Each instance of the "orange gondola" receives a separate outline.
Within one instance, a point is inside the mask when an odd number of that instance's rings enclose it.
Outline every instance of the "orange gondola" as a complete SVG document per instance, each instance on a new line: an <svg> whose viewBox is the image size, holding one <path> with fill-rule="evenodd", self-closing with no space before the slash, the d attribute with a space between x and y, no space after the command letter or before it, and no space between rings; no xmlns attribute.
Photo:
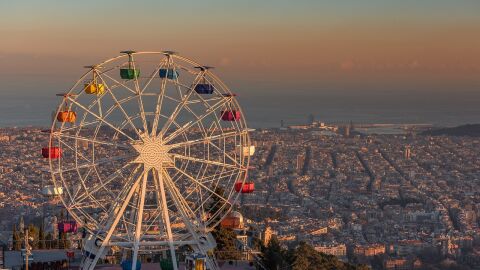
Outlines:
<svg viewBox="0 0 480 270"><path fill-rule="evenodd" d="M221 221L220 226L223 228L236 229L240 229L244 227L244 222L243 217L240 213L236 211L232 211Z"/></svg>
<svg viewBox="0 0 480 270"><path fill-rule="evenodd" d="M63 108L57 113L56 118L58 122L74 123L76 119L76 113L70 109L70 107L68 103L68 98L69 98L76 95L73 94L66 93L56 94L64 98L64 103L65 101Z"/></svg>
<svg viewBox="0 0 480 270"><path fill-rule="evenodd" d="M76 113L73 111L65 110L67 111L62 111L57 114L57 120L60 122L67 122L71 123L75 122L76 118Z"/></svg>

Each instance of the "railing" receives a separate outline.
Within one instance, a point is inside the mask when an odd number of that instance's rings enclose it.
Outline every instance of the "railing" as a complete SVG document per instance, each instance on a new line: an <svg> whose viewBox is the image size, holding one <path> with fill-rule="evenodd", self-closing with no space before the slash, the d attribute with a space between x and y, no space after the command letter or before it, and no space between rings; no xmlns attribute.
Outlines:
<svg viewBox="0 0 480 270"><path fill-rule="evenodd" d="M79 240L59 239L56 239L52 240L40 240L34 241L29 243L32 248L32 249L37 250L60 249L81 249L82 247L82 240L78 239ZM9 249L14 250L21 250L23 246L23 239L19 241L11 241L9 244Z"/></svg>
<svg viewBox="0 0 480 270"><path fill-rule="evenodd" d="M267 268L262 264L262 260L260 256L261 252L254 250L242 241L236 240L236 243L244 250L242 251L220 251L216 252L216 257L219 258L225 258L229 255L233 258L239 258L236 256L240 256L240 259L253 261L260 269L267 270Z"/></svg>

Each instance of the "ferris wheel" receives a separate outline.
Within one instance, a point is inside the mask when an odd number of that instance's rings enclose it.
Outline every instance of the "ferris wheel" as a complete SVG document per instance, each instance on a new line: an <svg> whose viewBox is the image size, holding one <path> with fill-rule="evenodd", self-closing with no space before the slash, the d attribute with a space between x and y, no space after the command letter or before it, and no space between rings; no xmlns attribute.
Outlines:
<svg viewBox="0 0 480 270"><path fill-rule="evenodd" d="M121 55L88 67L86 72L67 93L59 94L61 101L52 124L49 145L42 149L43 156L49 160L52 179L55 187L63 190L61 197L63 203L75 221L88 231L83 250L82 269L92 269L110 250L122 250L123 258L131 260L132 270L136 268L138 254L167 249L173 262L173 269L177 269L176 249L187 244L197 254L205 258L205 266L210 269L217 269L215 261L208 253L217 245L210 233L230 211L240 193L253 192L253 183L247 180L250 156L254 151L247 126L236 97L220 79L212 73L212 69L170 51L154 52L123 51Z"/></svg>

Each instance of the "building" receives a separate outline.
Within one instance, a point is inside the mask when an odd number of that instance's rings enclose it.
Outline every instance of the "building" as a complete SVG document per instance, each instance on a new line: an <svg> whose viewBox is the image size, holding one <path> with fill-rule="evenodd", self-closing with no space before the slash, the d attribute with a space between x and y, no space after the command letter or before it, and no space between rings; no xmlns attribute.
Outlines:
<svg viewBox="0 0 480 270"><path fill-rule="evenodd" d="M264 246L268 245L271 239L274 234L274 232L270 226L266 226L262 237L262 241Z"/></svg>
<svg viewBox="0 0 480 270"><path fill-rule="evenodd" d="M353 252L355 257L372 257L378 255L383 254L387 251L384 244L371 244L373 245L359 246L355 246Z"/></svg>
<svg viewBox="0 0 480 270"><path fill-rule="evenodd" d="M384 264L384 268L386 269L405 270L411 269L411 268L408 262L405 258L390 258L392 259L387 259Z"/></svg>
<svg viewBox="0 0 480 270"><path fill-rule="evenodd" d="M328 244L324 245L319 245L315 246L315 250L322 253L330 255L334 255L334 256L342 258L346 258L347 249L345 244Z"/></svg>
<svg viewBox="0 0 480 270"><path fill-rule="evenodd" d="M327 234L328 230L328 227L327 226L323 226L321 227L316 229L310 232L310 235L314 235L315 236L319 235L323 235Z"/></svg>

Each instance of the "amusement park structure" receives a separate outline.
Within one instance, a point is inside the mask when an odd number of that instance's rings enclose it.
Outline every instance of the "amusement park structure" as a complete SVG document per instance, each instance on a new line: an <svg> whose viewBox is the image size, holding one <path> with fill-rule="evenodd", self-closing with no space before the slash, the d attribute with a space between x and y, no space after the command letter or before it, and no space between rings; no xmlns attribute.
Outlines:
<svg viewBox="0 0 480 270"><path fill-rule="evenodd" d="M217 246L211 232L228 215L241 193L252 193L255 185L248 180L249 160L256 150L251 142L245 118L234 94L208 67L170 51L152 52L123 51L121 55L88 67L86 72L69 91L58 95L61 99L51 127L49 144L42 149L42 156L49 161L52 184L45 187L44 194L59 196L72 219L63 222L58 228L66 232L76 232L78 226L86 230L83 246L82 270L90 270L110 252L118 252L131 269L137 269L139 255L166 252L172 261L172 268L176 270L180 246L188 252L186 266L192 269L218 269L212 250Z"/></svg>

